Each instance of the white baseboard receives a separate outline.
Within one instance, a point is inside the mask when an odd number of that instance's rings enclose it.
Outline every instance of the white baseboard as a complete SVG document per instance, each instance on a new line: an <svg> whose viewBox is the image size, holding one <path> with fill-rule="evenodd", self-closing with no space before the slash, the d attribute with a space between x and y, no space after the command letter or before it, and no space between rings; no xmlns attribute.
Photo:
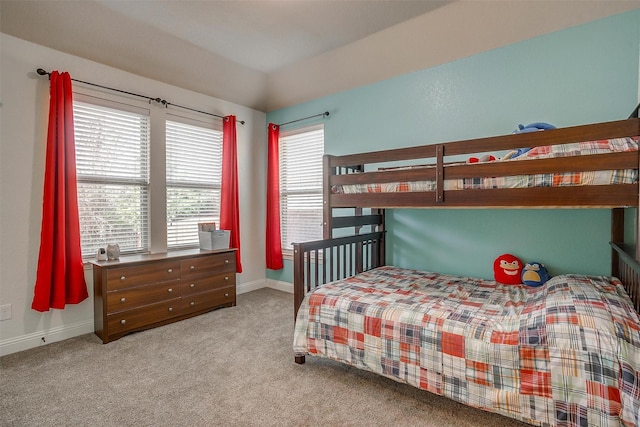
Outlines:
<svg viewBox="0 0 640 427"><path fill-rule="evenodd" d="M262 279L261 280L257 280L250 282L239 284L236 287L236 292L237 294L241 294L249 292L260 289L265 287L265 281L266 280Z"/></svg>
<svg viewBox="0 0 640 427"><path fill-rule="evenodd" d="M0 341L0 356L6 355L48 344L59 341L94 332L94 321L90 320L69 325L65 325L47 330L39 331L13 338Z"/></svg>
<svg viewBox="0 0 640 427"><path fill-rule="evenodd" d="M289 293L293 293L293 284L291 283L285 282L269 279L265 279L265 287L266 287L270 288Z"/></svg>
<svg viewBox="0 0 640 427"><path fill-rule="evenodd" d="M270 288L289 293L293 293L293 284L286 282L279 281L270 279L263 279L237 285L236 291L238 295L239 294L249 292L263 288Z"/></svg>
<svg viewBox="0 0 640 427"><path fill-rule="evenodd" d="M0 341L0 356L6 355L67 339L81 335L94 332L94 321L90 320L69 325L65 325L47 330L39 331L13 338ZM237 294L249 292L266 287L289 293L293 293L293 285L290 283L268 279L263 279L237 285Z"/></svg>

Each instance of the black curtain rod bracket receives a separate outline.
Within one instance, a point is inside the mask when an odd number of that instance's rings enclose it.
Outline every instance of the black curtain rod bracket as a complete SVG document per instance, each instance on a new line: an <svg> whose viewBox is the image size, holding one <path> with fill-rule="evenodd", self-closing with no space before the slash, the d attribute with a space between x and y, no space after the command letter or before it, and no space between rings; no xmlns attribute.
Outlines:
<svg viewBox="0 0 640 427"><path fill-rule="evenodd" d="M80 80L71 78L71 80L77 82L113 91L143 98L148 100L149 104L153 102L163 105L166 109L170 105L176 107L212 116L224 119L226 117L219 115L171 103L166 100L162 99L158 97L154 98L148 96L130 92L98 84ZM45 70L41 68L37 68L37 74L42 76L46 75L50 77L50 73ZM245 120L238 120L239 123L243 125L245 124ZM326 114L328 115L328 111Z"/></svg>
<svg viewBox="0 0 640 427"><path fill-rule="evenodd" d="M166 109L168 107L168 103L166 100L159 98L154 98L156 99L151 99L149 100L149 104L151 104L153 102L163 105Z"/></svg>

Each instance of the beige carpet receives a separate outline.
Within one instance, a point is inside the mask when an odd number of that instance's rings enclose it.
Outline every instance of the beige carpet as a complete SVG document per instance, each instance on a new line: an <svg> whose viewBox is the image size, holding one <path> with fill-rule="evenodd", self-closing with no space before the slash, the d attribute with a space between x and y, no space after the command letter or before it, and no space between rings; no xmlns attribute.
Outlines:
<svg viewBox="0 0 640 427"><path fill-rule="evenodd" d="M90 334L0 358L0 426L11 426L416 426L501 427L526 425L507 418L467 407L447 399L365 372L317 357L308 357L305 365L295 365L291 348L293 323L293 295L269 289L262 289L238 296L238 306L219 310L188 320L131 335L105 345L94 335Z"/></svg>

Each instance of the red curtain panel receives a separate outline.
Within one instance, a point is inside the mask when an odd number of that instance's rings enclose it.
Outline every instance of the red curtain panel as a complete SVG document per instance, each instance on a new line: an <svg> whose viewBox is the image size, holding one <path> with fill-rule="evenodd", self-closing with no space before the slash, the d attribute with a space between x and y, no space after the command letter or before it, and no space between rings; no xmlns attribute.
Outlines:
<svg viewBox="0 0 640 427"><path fill-rule="evenodd" d="M283 261L281 241L280 206L279 181L279 126L274 124L270 123L268 129L268 157L267 180L266 221L266 267L270 269L277 270L283 268Z"/></svg>
<svg viewBox="0 0 640 427"><path fill-rule="evenodd" d="M41 238L32 309L43 312L51 308L64 309L66 304L77 304L88 297L82 261L76 179L74 127L71 78L68 73L60 73L53 71L50 75L50 105L45 166Z"/></svg>
<svg viewBox="0 0 640 427"><path fill-rule="evenodd" d="M222 172L221 187L220 228L230 231L230 248L237 248L236 255L236 269L238 273L242 272L240 244L240 226L238 192L237 151L236 124L236 117L232 115L223 118Z"/></svg>

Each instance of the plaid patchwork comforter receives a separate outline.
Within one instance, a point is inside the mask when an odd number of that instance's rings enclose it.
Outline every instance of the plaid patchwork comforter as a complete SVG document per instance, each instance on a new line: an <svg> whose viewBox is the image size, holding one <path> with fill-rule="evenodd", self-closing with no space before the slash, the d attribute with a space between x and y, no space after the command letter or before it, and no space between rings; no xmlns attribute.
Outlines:
<svg viewBox="0 0 640 427"><path fill-rule="evenodd" d="M640 320L618 279L601 276L564 275L555 277L539 288L498 284L492 281L389 267L382 267L346 279L319 287L306 296L299 310L295 328L293 348L297 355L311 354L331 358L458 401L465 404L541 426L640 426Z"/></svg>
<svg viewBox="0 0 640 427"><path fill-rule="evenodd" d="M594 185L625 184L637 182L638 178L638 171L634 168L624 170L616 170L573 172L478 178L450 179L444 181L444 191L477 189L517 188ZM503 162L514 162L526 160L588 155L630 151L638 151L638 138L627 137L595 141L588 141L566 144L536 147L513 159L501 160ZM333 186L332 191L336 193L352 194L358 193L397 192L431 192L436 190L436 180L426 180L424 181L354 184Z"/></svg>

